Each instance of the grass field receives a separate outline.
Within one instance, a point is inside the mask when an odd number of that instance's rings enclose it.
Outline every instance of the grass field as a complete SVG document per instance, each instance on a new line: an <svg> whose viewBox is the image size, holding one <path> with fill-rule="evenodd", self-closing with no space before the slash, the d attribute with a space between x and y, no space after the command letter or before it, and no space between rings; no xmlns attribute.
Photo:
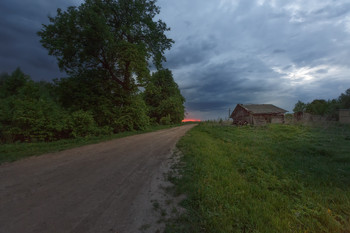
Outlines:
<svg viewBox="0 0 350 233"><path fill-rule="evenodd" d="M261 127L245 127L222 126L217 124L203 123L193 129L179 142L178 146L184 155L183 160L182 177L174 180L178 192L187 194L188 199L183 203L188 214L168 224L167 232L309 232L350 232L350 126L309 127L298 125L272 125Z"/></svg>
<svg viewBox="0 0 350 233"><path fill-rule="evenodd" d="M47 153L55 152L64 150L85 145L97 143L123 137L130 136L137 134L150 132L182 125L181 123L176 125L167 125L151 126L147 129L142 131L133 131L115 134L111 135L101 136L96 137L92 136L84 138L67 139L51 142L22 143L0 144L0 164L6 162L11 162L27 157L39 155Z"/></svg>

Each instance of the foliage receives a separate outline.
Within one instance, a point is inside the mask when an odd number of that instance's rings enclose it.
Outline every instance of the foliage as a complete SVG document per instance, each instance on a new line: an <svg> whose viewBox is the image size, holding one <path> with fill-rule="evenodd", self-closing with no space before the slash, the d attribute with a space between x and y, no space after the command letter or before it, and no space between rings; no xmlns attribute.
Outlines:
<svg viewBox="0 0 350 233"><path fill-rule="evenodd" d="M346 109L350 109L350 88L346 90L344 94L343 92L339 97L339 101L341 106L341 108Z"/></svg>
<svg viewBox="0 0 350 233"><path fill-rule="evenodd" d="M18 68L10 75L9 75L5 73L1 75L1 87L0 85L1 90L0 94L0 98L5 98L9 96L18 94L19 90L30 80L29 76L25 75L21 70L22 69Z"/></svg>
<svg viewBox="0 0 350 233"><path fill-rule="evenodd" d="M86 112L82 110L78 110L80 111L73 112L69 120L69 127L71 130L71 135L75 138L80 137L84 137L88 136L93 135L97 132L97 129L96 124L92 115L90 112Z"/></svg>
<svg viewBox="0 0 350 233"><path fill-rule="evenodd" d="M146 103L150 108L149 114L151 118L156 119L156 122L163 124L166 122L170 123L179 123L183 120L184 116L184 105L185 99L181 94L177 84L176 83L173 78L172 72L167 69L163 69L165 70L160 70L152 74L151 78L145 89L144 96ZM170 116L170 121L164 120Z"/></svg>
<svg viewBox="0 0 350 233"><path fill-rule="evenodd" d="M32 141L53 140L58 137L61 137L65 130L65 120L66 112L58 105L54 101L51 97L48 89L47 88L49 85L43 82L39 83L34 82L18 68L11 75L7 77L4 84L0 89L2 96L0 100L1 111L0 112L1 140L10 142L13 141Z"/></svg>
<svg viewBox="0 0 350 233"><path fill-rule="evenodd" d="M59 103L66 109L72 112L81 110L90 112L98 127L109 127L115 132L143 129L149 125L148 108L139 96L139 87L145 86L150 76L148 66L148 62L152 59L156 68L160 70L162 61L165 61L164 51L170 48L173 41L165 36L165 32L169 30L165 23L160 20L156 21L154 19L159 12L159 8L153 0L87 0L78 7L69 7L65 12L58 8L56 17L49 17L50 21L38 34L41 38L42 45L49 50L49 54L57 58L59 67L68 73L71 77L55 81L57 95Z"/></svg>
<svg viewBox="0 0 350 233"><path fill-rule="evenodd" d="M97 124L102 127L107 126L112 126L119 113L120 108L123 104L124 97L120 92L119 86L115 86L113 82L107 81L103 82L91 74L87 74L83 77L79 76L55 80L56 92L59 102L65 108L74 111L82 110L91 112Z"/></svg>
<svg viewBox="0 0 350 233"><path fill-rule="evenodd" d="M170 125L171 123L171 118L169 113L167 116L161 118L159 123L162 125Z"/></svg>
<svg viewBox="0 0 350 233"><path fill-rule="evenodd" d="M128 100L127 99L127 104L121 108L121 111L118 118L117 119L114 127L116 132L120 132L134 130L144 130L148 125L149 127L149 118L147 114L147 107L144 101L141 97L140 95L136 95Z"/></svg>
<svg viewBox="0 0 350 233"><path fill-rule="evenodd" d="M329 100L317 99L314 100L310 103L306 103L306 104L299 100L295 105L294 109L292 110L295 112L305 112L310 113L315 115L319 115L326 116L330 119L338 119L338 111L339 109L343 109L350 108L350 89L347 89L345 93L343 93L336 99Z"/></svg>
<svg viewBox="0 0 350 233"><path fill-rule="evenodd" d="M171 48L173 41L164 34L169 29L163 21L154 19L159 12L159 8L154 0L87 0L78 7L69 7L65 12L58 8L56 17L49 17L50 23L43 28L38 34L41 38L41 43L58 61L58 66L70 76L59 80L55 80L53 84L44 82L34 82L18 68L10 75L3 72L0 76L0 138L1 142L23 141L27 142L36 141L49 141L66 138L73 138L135 130L142 130L150 125L149 108L139 92L149 81L150 75L148 62L152 60L156 68L160 69L165 58L164 51ZM172 123L180 122L183 116L183 99L172 77L171 72L167 71L171 75L169 83L174 90L167 95L157 110L164 112L166 117L170 114Z"/></svg>
<svg viewBox="0 0 350 233"><path fill-rule="evenodd" d="M327 101L326 101L322 99L315 99L317 100L313 100L311 103L307 104L306 108L306 112L311 113L317 115L324 115L326 114L328 109L328 105Z"/></svg>
<svg viewBox="0 0 350 233"><path fill-rule="evenodd" d="M350 163L348 138L350 138L350 128L346 126L339 126L335 125L327 128L312 128L295 125L270 125L262 127L241 127L223 126L216 124L203 123L193 129L180 141L178 145L184 154L184 163L182 177L175 180L179 191L184 192L188 198L184 203L188 214L186 218L178 219L183 224L176 224L179 228L186 226L188 230L181 230L181 232L349 232L350 226ZM168 232L179 232L175 229Z"/></svg>
<svg viewBox="0 0 350 233"><path fill-rule="evenodd" d="M52 84L44 82L34 82L18 68L11 75L7 75L4 79L4 83L0 88L2 95L0 99L0 140L4 142L11 142L20 141L24 142L39 141L50 141L72 137L83 137L91 135L107 134L113 131L107 126L98 128L91 113L83 110L69 111L64 108L56 101L58 90Z"/></svg>
<svg viewBox="0 0 350 233"><path fill-rule="evenodd" d="M293 112L304 112L306 109L307 104L306 106L306 104L299 100L298 101L295 105L294 110L293 108Z"/></svg>
<svg viewBox="0 0 350 233"><path fill-rule="evenodd" d="M161 62L166 59L163 55L165 50L170 48L173 41L165 36L165 32L169 30L164 22L160 20L154 22L154 18L159 12L159 7L155 5L156 1L146 0L87 0L78 7L69 7L66 12L58 8L56 17L49 17L51 23L44 26L42 30L38 33L41 38L42 45L49 50L49 54L57 58L59 67L64 70L69 74L75 76L80 76L87 72L93 72L103 80L107 79L117 83L126 91L132 91L135 87L135 77L138 84L143 84L149 73L148 68L148 61L151 57L157 68L161 68Z"/></svg>

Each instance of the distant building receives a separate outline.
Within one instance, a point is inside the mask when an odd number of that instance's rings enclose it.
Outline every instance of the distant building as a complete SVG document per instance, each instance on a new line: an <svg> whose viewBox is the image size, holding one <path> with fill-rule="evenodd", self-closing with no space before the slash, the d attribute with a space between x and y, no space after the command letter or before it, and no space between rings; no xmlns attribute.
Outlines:
<svg viewBox="0 0 350 233"><path fill-rule="evenodd" d="M264 125L270 123L284 123L284 115L287 111L271 104L251 104L245 105L241 104L237 104L236 108L235 108L230 117L233 119L233 124L244 125L244 124L259 125Z"/></svg>
<svg viewBox="0 0 350 233"><path fill-rule="evenodd" d="M350 109L340 109L339 112L339 122L342 123L350 124Z"/></svg>

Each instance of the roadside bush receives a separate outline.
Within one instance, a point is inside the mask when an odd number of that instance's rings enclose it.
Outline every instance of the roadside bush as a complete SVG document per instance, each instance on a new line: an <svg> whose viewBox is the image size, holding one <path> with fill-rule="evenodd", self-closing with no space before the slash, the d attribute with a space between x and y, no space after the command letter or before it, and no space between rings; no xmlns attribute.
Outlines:
<svg viewBox="0 0 350 233"><path fill-rule="evenodd" d="M65 128L65 123L64 121L66 113L62 110L60 106L49 97L40 91L41 85L40 83L35 83L28 79L25 83L21 82L22 86L16 85L9 85L10 89L4 91L11 94L0 99L0 110L1 141L5 142L24 141L28 142L35 141L51 141L60 137ZM16 77L19 76L18 71L14 73L18 76L10 76L6 83L15 83L11 79L17 80ZM17 88L12 88L14 86Z"/></svg>
<svg viewBox="0 0 350 233"><path fill-rule="evenodd" d="M71 130L71 136L75 138L80 137L84 137L92 135L98 134L100 130L97 127L92 114L90 112L82 111L84 110L80 110L72 113L70 118L68 122L70 130Z"/></svg>
<svg viewBox="0 0 350 233"><path fill-rule="evenodd" d="M163 125L170 125L171 123L171 118L169 113L166 117L162 117L160 120L160 124Z"/></svg>
<svg viewBox="0 0 350 233"><path fill-rule="evenodd" d="M150 120L147 114L147 107L144 101L140 96L141 95L136 95L129 97L126 101L125 105L121 108L118 119L114 122L113 127L115 132L119 132L137 130L143 130L149 126L150 124Z"/></svg>

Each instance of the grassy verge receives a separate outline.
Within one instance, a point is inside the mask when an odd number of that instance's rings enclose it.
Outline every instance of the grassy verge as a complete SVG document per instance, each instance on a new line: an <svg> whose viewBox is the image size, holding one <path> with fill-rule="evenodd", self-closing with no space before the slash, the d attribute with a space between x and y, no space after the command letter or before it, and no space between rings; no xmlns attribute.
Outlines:
<svg viewBox="0 0 350 233"><path fill-rule="evenodd" d="M48 153L60 151L68 149L85 145L97 143L110 140L143 133L152 132L158 130L179 126L182 124L177 125L163 126L162 125L149 127L148 129L141 131L133 131L110 135L94 137L79 138L73 139L68 139L51 142L24 143L0 144L0 164L6 162L12 162L26 157Z"/></svg>
<svg viewBox="0 0 350 233"><path fill-rule="evenodd" d="M176 181L178 191L187 194L188 198L183 204L188 209L188 215L184 218L178 219L176 223L167 228L167 232L175 232L179 229L184 232L350 232L350 126L312 127L289 125L272 125L264 127L236 127L207 124L201 124L190 131L177 145L184 154L183 159L186 165L183 169L183 176Z"/></svg>

